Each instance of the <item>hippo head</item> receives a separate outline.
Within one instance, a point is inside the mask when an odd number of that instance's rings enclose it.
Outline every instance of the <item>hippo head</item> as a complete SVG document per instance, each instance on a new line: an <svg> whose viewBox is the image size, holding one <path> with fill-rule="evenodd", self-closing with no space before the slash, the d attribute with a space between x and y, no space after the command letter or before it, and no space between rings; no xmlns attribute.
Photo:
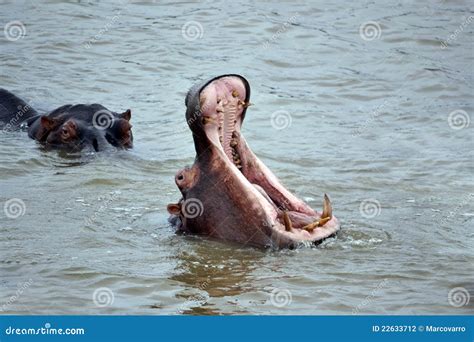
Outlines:
<svg viewBox="0 0 474 342"><path fill-rule="evenodd" d="M241 132L242 124L249 104L250 88L246 79L238 75L223 75L191 88L186 98L186 118L193 135L196 152L196 157L193 165L179 171L175 177L175 181L182 195L182 199L176 204L168 204L168 210L172 215L171 222L177 225L179 231L209 236L215 238L254 246L275 248L294 247L305 242L317 242L335 234L339 229L339 222L332 214L331 204L328 197L324 195L322 212L318 213L284 187L276 177L250 149Z"/></svg>

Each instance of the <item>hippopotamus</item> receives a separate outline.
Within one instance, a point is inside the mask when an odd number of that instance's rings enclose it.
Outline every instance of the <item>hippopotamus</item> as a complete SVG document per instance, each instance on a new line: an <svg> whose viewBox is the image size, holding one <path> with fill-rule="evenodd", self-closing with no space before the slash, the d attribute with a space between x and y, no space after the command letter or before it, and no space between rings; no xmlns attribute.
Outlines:
<svg viewBox="0 0 474 342"><path fill-rule="evenodd" d="M315 211L310 206L286 189L278 179L270 170L251 150L241 131L243 121L250 103L250 85L244 77L234 74L229 74L216 77L191 88L185 99L187 123L192 132L196 154L194 164L177 172L175 182L182 196L178 203L168 205L167 210L171 214L170 222L176 226L178 232L191 233L252 246L267 248L293 248L303 244L318 243L336 233L340 228L339 220L333 215L331 203L328 196L324 193L322 211Z"/></svg>
<svg viewBox="0 0 474 342"><path fill-rule="evenodd" d="M99 104L87 104L65 105L42 115L32 108L23 100L5 89L0 89L0 123L4 124L3 130L17 130L24 124L28 130L28 136L48 148L77 151L90 146L96 151L104 150L109 144L119 148L129 149L133 147L132 125L130 124L131 114L130 108L122 113L113 112Z"/></svg>
<svg viewBox="0 0 474 342"><path fill-rule="evenodd" d="M39 115L37 111L28 104L22 99L18 97L14 94L4 89L0 88L0 128L6 131L11 131L19 129L22 123L30 119Z"/></svg>
<svg viewBox="0 0 474 342"><path fill-rule="evenodd" d="M31 138L51 146L51 139L47 139L51 132L59 129L66 122L73 119L76 126L82 130L84 137L88 136L90 139L83 140L75 146L87 145L87 141L99 142L102 135L105 138L104 143L108 143L116 147L128 149L133 147L133 138L130 121L131 117L131 112L129 108L124 112L119 114L111 111L99 104L77 104L75 105L64 105L54 110L47 114L28 121L28 134ZM68 146L69 144L59 144L58 146ZM78 138L83 135L77 135L74 137ZM97 152L99 150L94 146ZM100 151L105 148L99 148Z"/></svg>

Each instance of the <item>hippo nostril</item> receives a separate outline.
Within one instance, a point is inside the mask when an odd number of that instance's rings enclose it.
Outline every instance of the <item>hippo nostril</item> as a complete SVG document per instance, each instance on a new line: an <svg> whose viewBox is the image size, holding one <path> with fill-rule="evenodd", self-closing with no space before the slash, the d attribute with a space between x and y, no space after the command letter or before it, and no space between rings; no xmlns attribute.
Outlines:
<svg viewBox="0 0 474 342"><path fill-rule="evenodd" d="M177 179L180 181L184 180L184 176L182 174L178 176Z"/></svg>

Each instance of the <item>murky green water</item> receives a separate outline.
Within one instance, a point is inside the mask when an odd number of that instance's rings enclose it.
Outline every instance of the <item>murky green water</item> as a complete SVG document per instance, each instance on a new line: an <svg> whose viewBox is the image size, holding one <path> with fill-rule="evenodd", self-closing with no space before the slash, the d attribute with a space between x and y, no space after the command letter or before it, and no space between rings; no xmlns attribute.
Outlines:
<svg viewBox="0 0 474 342"><path fill-rule="evenodd" d="M380 5L373 2L295 4L291 1L261 4L242 2L104 4L100 2L0 2L0 27L19 19L27 33L14 42L0 34L0 85L26 98L39 108L46 109L68 103L98 102L117 112L131 107L135 139L135 150L84 155L80 158L43 151L23 133L0 133L0 205L17 198L25 203L23 215L13 219L0 210L0 308L6 313L58 314L460 314L472 313L473 305L450 301L447 294L457 286L473 293L474 208L473 155L473 43L474 13L468 1L399 2ZM167 221L166 204L180 198L173 179L175 171L193 161L194 152L191 135L184 121L184 95L195 82L224 73L241 73L251 82L253 107L249 108L243 131L251 147L291 190L319 209L324 191L331 195L335 213L344 225L339 237L328 240L318 247L287 251L264 251L192 237L177 236ZM376 22L365 31L358 28L369 21Z"/></svg>

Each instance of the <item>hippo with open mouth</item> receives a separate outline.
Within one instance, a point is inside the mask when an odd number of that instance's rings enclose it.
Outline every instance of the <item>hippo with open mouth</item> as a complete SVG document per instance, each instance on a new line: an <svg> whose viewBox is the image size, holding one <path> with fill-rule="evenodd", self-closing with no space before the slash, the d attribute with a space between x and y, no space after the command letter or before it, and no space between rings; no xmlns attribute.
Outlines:
<svg viewBox="0 0 474 342"><path fill-rule="evenodd" d="M284 187L276 177L250 149L241 132L242 123L249 105L250 87L246 79L239 75L222 75L191 88L186 97L186 118L193 135L196 152L196 157L193 165L179 171L175 177L175 181L182 195L182 199L176 204L168 204L168 211L171 215L170 222L177 226L178 231L208 236L219 239L254 246L268 248L293 248L303 243L315 243L334 235L340 228L339 222L332 214L331 204L328 196L324 195L322 212L318 213Z"/></svg>

